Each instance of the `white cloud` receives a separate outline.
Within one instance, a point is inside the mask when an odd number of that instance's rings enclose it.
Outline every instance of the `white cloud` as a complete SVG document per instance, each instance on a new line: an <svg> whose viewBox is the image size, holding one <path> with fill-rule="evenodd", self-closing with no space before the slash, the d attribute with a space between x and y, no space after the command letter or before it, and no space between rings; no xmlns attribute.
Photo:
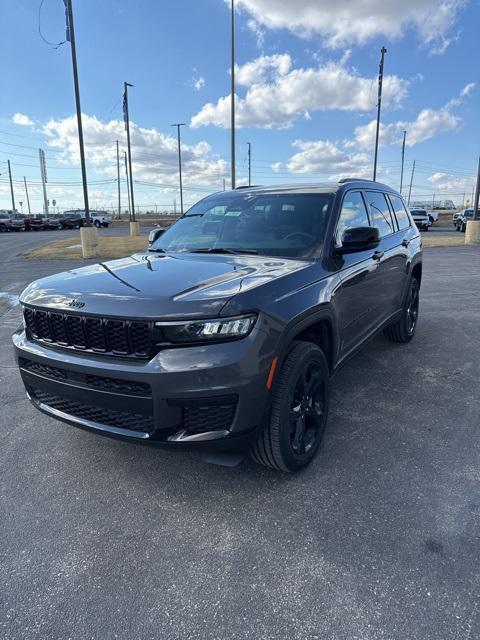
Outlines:
<svg viewBox="0 0 480 640"><path fill-rule="evenodd" d="M32 126L34 125L34 121L28 116L24 114L20 113L15 113L12 118L12 122L15 124L22 126Z"/></svg>
<svg viewBox="0 0 480 640"><path fill-rule="evenodd" d="M454 108L462 103L464 98L468 97L475 87L475 83L468 83L461 91L458 96L453 98L445 105L437 110L430 108L422 109L414 121L399 121L387 124L381 123L380 129L379 142L381 146L400 144L403 138L403 131L407 130L406 145L410 147L433 137L439 133L455 130L460 126L462 119L454 112ZM354 139L345 143L347 147L356 146L360 149L367 149L373 147L377 122L373 120L367 124L356 128Z"/></svg>
<svg viewBox="0 0 480 640"><path fill-rule="evenodd" d="M194 90L199 91L205 86L206 82L204 77L202 76L198 76L200 77L194 78L193 82Z"/></svg>
<svg viewBox="0 0 480 640"><path fill-rule="evenodd" d="M256 39L256 44L259 49L263 49L265 40L265 31L257 21L253 19L249 19L247 23L248 28L254 35Z"/></svg>
<svg viewBox="0 0 480 640"><path fill-rule="evenodd" d="M281 162L276 162L270 166L275 173L279 173L282 169L283 167L283 163Z"/></svg>
<svg viewBox="0 0 480 640"><path fill-rule="evenodd" d="M465 192L467 196L470 196L473 189L474 189L476 180L474 176L459 176L442 172L437 172L426 178L432 184L436 190L444 192L449 191L456 194Z"/></svg>
<svg viewBox="0 0 480 640"><path fill-rule="evenodd" d="M143 128L131 121L130 125L131 131L133 170L134 179L154 182L167 187L177 188L178 179L178 170L177 141L175 136L164 134L153 128L149 129ZM115 153L115 143L117 139L125 147L125 130L123 121L113 120L104 123L94 116L82 114L86 158L90 167L103 171L107 175L116 176ZM203 141L193 145L182 143L182 166L185 184L219 185L223 177L229 177L229 165L222 159L215 157L209 144ZM56 156L57 160L66 164L77 164L79 160L78 139L76 118L73 116L58 120L52 119L43 126L42 130L49 138L48 146L57 151Z"/></svg>
<svg viewBox="0 0 480 640"><path fill-rule="evenodd" d="M238 0L238 5L250 13L256 22L272 29L287 29L305 37L309 37L318 34L323 36L328 46L337 48L351 44L363 44L374 37L383 36L393 39L401 37L409 27L415 30L421 43L430 47L434 53L442 53L454 38L449 33L456 20L459 11L466 4L466 0L390 0L369 0L368 2L347 0Z"/></svg>
<svg viewBox="0 0 480 640"><path fill-rule="evenodd" d="M331 110L368 111L374 107L375 97L372 92L373 79L360 76L355 70L349 68L338 62L329 62L314 68L292 68L291 57L287 54L281 55L261 56L237 69L238 84L249 87L244 97L237 96L236 107L237 127L254 126L258 127L289 126L296 119L310 112ZM207 103L191 120L191 127L211 125L228 128L230 124L230 96L223 96L215 103ZM383 96L385 106L399 106L407 93L408 81L387 74L384 79L384 91Z"/></svg>
<svg viewBox="0 0 480 640"><path fill-rule="evenodd" d="M372 171L369 162L369 157L364 153L349 153L341 149L334 143L328 140L307 141L301 140L296 140L292 145L301 150L292 156L287 165L288 170L293 173L301 173L318 174L323 175L328 174L332 179L336 179L341 176L364 177Z"/></svg>

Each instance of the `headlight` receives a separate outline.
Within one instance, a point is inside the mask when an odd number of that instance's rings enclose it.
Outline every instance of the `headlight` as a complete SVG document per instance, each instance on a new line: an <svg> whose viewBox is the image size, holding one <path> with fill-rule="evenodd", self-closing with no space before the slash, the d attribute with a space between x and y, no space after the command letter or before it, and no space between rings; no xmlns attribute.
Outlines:
<svg viewBox="0 0 480 640"><path fill-rule="evenodd" d="M247 336L254 326L256 319L256 315L246 315L232 318L219 319L202 321L171 322L156 322L155 327L161 330L165 339L170 342L177 343L202 342L221 340L237 339Z"/></svg>

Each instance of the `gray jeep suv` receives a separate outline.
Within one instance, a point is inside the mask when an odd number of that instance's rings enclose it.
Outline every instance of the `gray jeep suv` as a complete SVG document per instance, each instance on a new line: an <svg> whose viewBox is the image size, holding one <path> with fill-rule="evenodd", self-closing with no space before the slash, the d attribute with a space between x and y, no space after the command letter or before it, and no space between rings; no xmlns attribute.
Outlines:
<svg viewBox="0 0 480 640"><path fill-rule="evenodd" d="M16 355L27 393L34 406L52 417L97 433L143 444L203 449L212 460L232 465L249 450L257 462L282 471L296 471L310 462L318 450L327 421L332 373L381 329L389 340L408 343L416 329L422 268L420 235L399 194L382 183L350 179L333 184L249 188L214 194L197 203L167 231L160 230L149 251L123 259L87 266L33 282L21 295L25 327L13 336Z"/></svg>

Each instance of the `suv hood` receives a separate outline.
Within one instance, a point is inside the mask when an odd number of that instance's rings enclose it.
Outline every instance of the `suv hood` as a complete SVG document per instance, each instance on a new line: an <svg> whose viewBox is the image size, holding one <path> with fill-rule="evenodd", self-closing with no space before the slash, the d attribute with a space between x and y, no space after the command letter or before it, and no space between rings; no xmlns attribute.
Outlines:
<svg viewBox="0 0 480 640"><path fill-rule="evenodd" d="M152 254L135 254L130 257L84 267L51 276L35 281L26 288L19 299L22 303L42 308L63 309L97 315L151 319L160 318L216 317L232 297L308 267L312 262L291 259L244 255Z"/></svg>

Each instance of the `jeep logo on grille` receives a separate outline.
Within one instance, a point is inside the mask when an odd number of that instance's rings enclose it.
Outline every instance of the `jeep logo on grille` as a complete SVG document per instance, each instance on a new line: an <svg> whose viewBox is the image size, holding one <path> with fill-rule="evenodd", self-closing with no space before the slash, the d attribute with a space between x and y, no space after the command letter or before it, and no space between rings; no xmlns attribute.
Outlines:
<svg viewBox="0 0 480 640"><path fill-rule="evenodd" d="M77 308L79 309L84 307L85 306L85 302L79 300L73 299L67 303L67 305L68 307L73 308Z"/></svg>

